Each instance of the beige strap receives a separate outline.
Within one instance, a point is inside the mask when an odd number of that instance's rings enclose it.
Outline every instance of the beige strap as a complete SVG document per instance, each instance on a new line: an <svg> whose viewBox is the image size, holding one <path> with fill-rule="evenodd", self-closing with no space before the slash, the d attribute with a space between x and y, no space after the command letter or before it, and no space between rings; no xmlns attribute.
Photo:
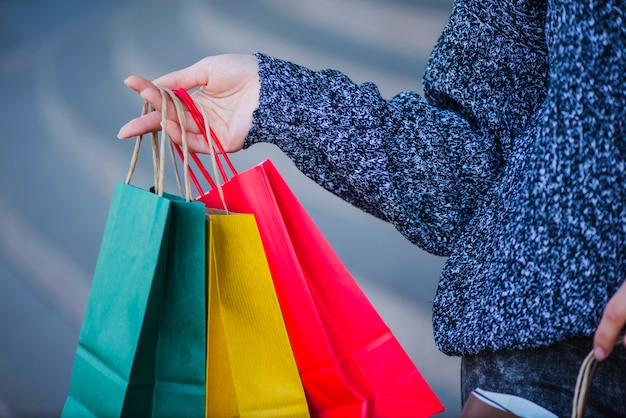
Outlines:
<svg viewBox="0 0 626 418"><path fill-rule="evenodd" d="M129 171L126 178L125 183L129 184L135 171L140 151L141 142L142 142L143 135L137 135L134 150L131 159ZM156 148L156 143L153 138L152 144L153 146L153 153L155 181L156 186L158 175L157 168L158 154L158 148ZM148 103L144 102L142 109L141 116L143 116L152 111Z"/></svg>
<svg viewBox="0 0 626 418"><path fill-rule="evenodd" d="M182 102L178 98L171 90L160 86L157 86L161 94L162 101L161 120L161 141L159 146L158 132L151 132L151 140L153 160L154 179L155 193L159 196L163 196L164 186L165 162L165 144L168 143L173 162L178 185L182 195L189 201L192 199L191 187L189 171L189 151L187 138L186 119ZM183 155L184 165L183 169L185 182L184 191L180 178L176 164L176 160L173 154L173 148L172 141L167 132L167 97L170 97L175 107L179 124L182 132ZM135 171L140 151L143 135L138 135L136 139L135 145L131 159L129 171L126 178L125 183L129 184ZM147 102L144 102L141 115L143 116L154 110Z"/></svg>
<svg viewBox="0 0 626 418"><path fill-rule="evenodd" d="M187 137L186 118L183 105L179 98L168 88L157 86L165 102L167 96L169 96L174 105L181 131L181 139L183 151L183 174L185 182L185 191L180 191L188 202L192 199L191 186L189 170L189 150ZM179 185L181 184L177 168L171 139L169 139L170 151L175 169L175 171ZM162 135L167 135L166 131Z"/></svg>

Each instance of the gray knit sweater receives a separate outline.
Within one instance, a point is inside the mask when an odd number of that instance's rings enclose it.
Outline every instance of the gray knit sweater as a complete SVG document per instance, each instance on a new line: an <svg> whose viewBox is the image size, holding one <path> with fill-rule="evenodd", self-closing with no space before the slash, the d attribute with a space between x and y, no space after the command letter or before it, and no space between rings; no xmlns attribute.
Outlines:
<svg viewBox="0 0 626 418"><path fill-rule="evenodd" d="M424 96L405 91L386 101L372 83L357 85L340 72L327 70L317 72L258 53L261 81L260 104L245 146L261 141L275 143L310 177L343 199L392 224L412 242L431 253L448 256L432 309L436 344L446 354L464 354L537 347L572 337L593 333L608 299L626 278L626 2L622 0L457 0L447 25L433 51L424 75Z"/></svg>

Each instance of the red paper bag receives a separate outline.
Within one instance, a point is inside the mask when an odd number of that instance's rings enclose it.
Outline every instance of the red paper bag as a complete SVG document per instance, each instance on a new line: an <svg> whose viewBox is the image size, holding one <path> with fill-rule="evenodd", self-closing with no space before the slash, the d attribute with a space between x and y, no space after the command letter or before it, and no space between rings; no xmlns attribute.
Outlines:
<svg viewBox="0 0 626 418"><path fill-rule="evenodd" d="M216 188L197 198L209 208L224 209L223 199L229 211L255 214L297 364L313 417L427 417L443 411L443 407L388 327L384 322L271 162L267 160L261 164L235 175L222 185L222 196ZM201 116L190 97L182 90L175 91L187 105L200 127L204 126Z"/></svg>

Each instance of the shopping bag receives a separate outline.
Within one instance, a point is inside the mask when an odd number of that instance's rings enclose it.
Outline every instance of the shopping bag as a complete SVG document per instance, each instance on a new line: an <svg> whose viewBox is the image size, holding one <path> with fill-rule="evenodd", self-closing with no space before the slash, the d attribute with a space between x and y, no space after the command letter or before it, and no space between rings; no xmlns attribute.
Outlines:
<svg viewBox="0 0 626 418"><path fill-rule="evenodd" d="M227 208L232 211L255 215L303 384L309 401L312 415L327 417L341 416L356 417L411 417L430 416L443 411L443 407L399 343L304 209L270 160L233 176L218 189L214 188L197 199L210 208ZM176 93L185 103L211 145L213 141L234 172L217 139L188 94L183 89L176 89Z"/></svg>
<svg viewBox="0 0 626 418"><path fill-rule="evenodd" d="M157 140L153 135L154 177L159 189L154 194L129 184L139 150L140 137L137 142L130 173L125 183L116 184L105 228L75 357L68 397L62 413L63 417L97 416L102 417L128 416L163 417L204 417L206 342L206 314L205 291L206 263L205 208L202 204L162 193L164 168L155 145Z"/></svg>
<svg viewBox="0 0 626 418"><path fill-rule="evenodd" d="M205 389L206 316L205 297L205 207L197 202L173 201L120 182L116 187L103 238L74 362L69 394L63 412L63 417L86 416L108 416L204 417Z"/></svg>
<svg viewBox="0 0 626 418"><path fill-rule="evenodd" d="M208 277L208 329L206 409L206 417L309 417L308 405L300 379L256 223L253 215L209 215Z"/></svg>
<svg viewBox="0 0 626 418"><path fill-rule="evenodd" d="M85 416L108 417L131 416L151 416L158 332L169 239L170 201L125 183L117 183L112 199L80 334L72 372L69 394L62 413L62 417L81 417Z"/></svg>

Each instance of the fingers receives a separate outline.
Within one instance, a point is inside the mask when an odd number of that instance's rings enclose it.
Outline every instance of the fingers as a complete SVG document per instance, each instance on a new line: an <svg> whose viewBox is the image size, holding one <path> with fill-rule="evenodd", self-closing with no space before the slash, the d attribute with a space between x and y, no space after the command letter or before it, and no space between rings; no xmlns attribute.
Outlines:
<svg viewBox="0 0 626 418"><path fill-rule="evenodd" d="M205 138L201 133L191 132L187 131L187 141L190 152L209 154L210 150L208 143ZM177 123L168 123L167 127L168 135L173 141L179 145L183 146L182 135L182 131L180 125Z"/></svg>
<svg viewBox="0 0 626 418"><path fill-rule="evenodd" d="M189 90L198 87L204 87L193 93L193 97L199 102L227 151L235 151L242 148L247 133L251 128L253 111L257 108L260 85L258 74L258 62L254 55L223 55L205 58L186 68L167 74L152 81L136 76L128 77L124 83L160 112L163 106L161 94L157 86L173 89L178 88ZM146 116L130 121L119 130L118 137L127 138L160 129L160 123L157 116ZM169 95L166 98L167 119L177 123L178 117ZM190 113L186 110L187 132L196 133L201 132ZM174 134L173 139L180 143L180 138ZM209 148L198 142L198 148ZM211 74L211 86L207 85Z"/></svg>
<svg viewBox="0 0 626 418"><path fill-rule="evenodd" d="M162 109L162 96L156 84L144 78L134 75L129 77L124 81L127 86L139 94L145 100L155 109L160 112ZM170 109L174 109L173 104L170 98L166 97L167 101L168 115Z"/></svg>
<svg viewBox="0 0 626 418"><path fill-rule="evenodd" d="M144 78L137 76L130 76L125 80L125 84L130 88L136 92L157 111L132 120L123 126L118 133L118 138L125 139L161 129L161 113L163 106L163 98L160 91L154 83ZM166 95L167 119L172 122L178 122L178 117L175 107L169 95ZM198 132L197 126L186 111L185 116L187 123L187 131ZM174 137L177 141L180 138Z"/></svg>
<svg viewBox="0 0 626 418"><path fill-rule="evenodd" d="M118 134L118 138L122 139L126 139L151 132L157 131L161 129L161 116L160 112L150 112L149 114L133 119L120 128Z"/></svg>
<svg viewBox="0 0 626 418"><path fill-rule="evenodd" d="M133 119L121 128L118 137L121 139L126 139L147 133L161 130L161 112L152 112L141 117ZM209 153L210 151L207 141L201 133L187 131L187 139L190 151L198 153ZM182 131L179 124L174 121L170 121L167 125L167 130L170 137L177 144L182 145Z"/></svg>
<svg viewBox="0 0 626 418"><path fill-rule="evenodd" d="M604 311L599 325L594 337L594 354L597 360L604 360L611 352L615 344L616 338L626 323L626 281L609 301ZM626 338L624 343L626 346Z"/></svg>
<svg viewBox="0 0 626 418"><path fill-rule="evenodd" d="M152 82L144 78L134 75L132 75L124 80L124 84L131 89L136 92L140 94L145 90L154 90L158 92L156 85Z"/></svg>

